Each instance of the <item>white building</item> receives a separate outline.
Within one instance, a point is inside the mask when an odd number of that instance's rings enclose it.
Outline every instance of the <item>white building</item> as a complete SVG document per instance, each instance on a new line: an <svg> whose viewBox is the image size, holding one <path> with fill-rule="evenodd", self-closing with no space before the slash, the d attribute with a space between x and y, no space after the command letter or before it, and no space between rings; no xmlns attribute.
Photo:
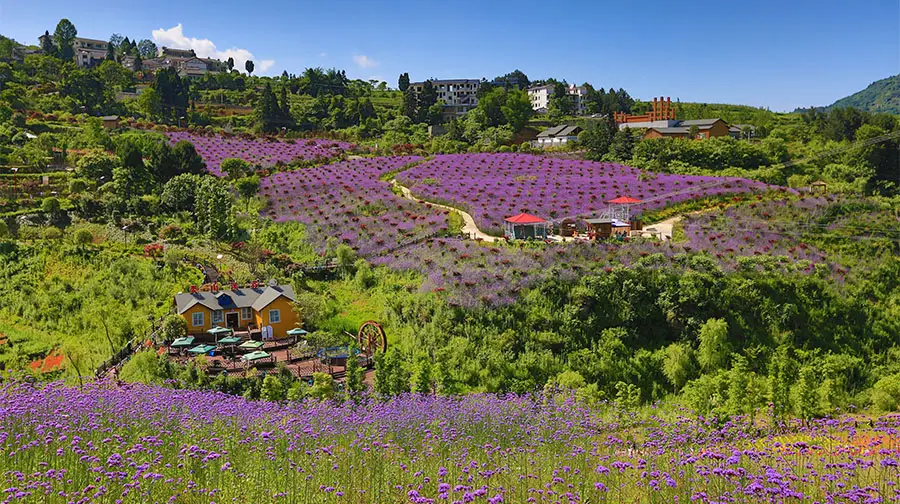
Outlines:
<svg viewBox="0 0 900 504"><path fill-rule="evenodd" d="M550 100L554 94L555 85L547 85L532 87L527 90L533 110L539 113L546 113L549 108ZM574 107L573 109L577 116L586 112L585 98L587 93L587 88L583 86L569 86L567 89L567 94L572 97Z"/></svg>
<svg viewBox="0 0 900 504"><path fill-rule="evenodd" d="M482 82L477 79L448 79L446 80L432 80L431 82L437 95L437 100L444 103L444 116L459 116L464 114L476 107L478 102L477 96L477 92ZM417 95L423 91L425 82L416 82L409 85Z"/></svg>
<svg viewBox="0 0 900 504"><path fill-rule="evenodd" d="M77 66L82 68L91 67L101 62L106 58L108 49L108 42L100 40L75 37L73 44L74 56Z"/></svg>

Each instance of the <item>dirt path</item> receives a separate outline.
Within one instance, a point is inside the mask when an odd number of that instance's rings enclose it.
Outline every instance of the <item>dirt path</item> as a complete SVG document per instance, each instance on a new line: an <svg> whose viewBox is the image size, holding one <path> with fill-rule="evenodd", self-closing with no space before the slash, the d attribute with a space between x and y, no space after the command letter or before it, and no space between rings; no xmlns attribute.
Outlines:
<svg viewBox="0 0 900 504"><path fill-rule="evenodd" d="M488 234L487 234L478 229L472 216L469 214L458 209L448 206L423 200L415 197L408 188L399 184L395 179L390 182L400 189L404 197L410 200L418 202L423 201L435 207L444 209L455 212L461 216L464 222L461 232L470 236L477 240L488 242L494 242L502 239Z"/></svg>

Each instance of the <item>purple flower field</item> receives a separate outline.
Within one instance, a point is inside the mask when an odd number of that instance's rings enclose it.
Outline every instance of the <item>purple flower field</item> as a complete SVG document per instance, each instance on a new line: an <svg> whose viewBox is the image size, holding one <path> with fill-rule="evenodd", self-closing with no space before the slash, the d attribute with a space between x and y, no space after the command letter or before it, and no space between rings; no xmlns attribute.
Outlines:
<svg viewBox="0 0 900 504"><path fill-rule="evenodd" d="M405 395L387 401L278 403L256 402L225 394L140 385L88 384L82 389L54 384L39 386L7 383L0 395L0 463L4 502L79 503L213 503L238 502L431 504L436 503L659 503L832 502L877 503L898 501L899 415L873 420L851 418L784 424L735 418L721 426L682 410L679 417L640 416L603 403L575 403L568 394L502 397L482 394L454 397Z"/></svg>
<svg viewBox="0 0 900 504"><path fill-rule="evenodd" d="M409 201L393 194L388 183L378 180L381 175L421 159L414 157L392 157L388 158L365 158L274 174L261 180L260 192L269 202L268 216L277 222L292 220L300 221L307 226L307 234L318 251L324 251L327 239L332 236L340 243L347 244L363 256L393 248L400 244L447 230L447 211Z"/></svg>
<svg viewBox="0 0 900 504"><path fill-rule="evenodd" d="M318 158L329 158L338 155L344 150L351 148L352 144L324 139L270 140L262 139L249 140L237 137L207 136L183 132L171 132L166 134L173 144L183 140L190 141L207 164L207 169L216 176L221 176L220 165L223 160L229 158L239 158L256 165L267 167L280 162L285 164L298 159L307 160Z"/></svg>
<svg viewBox="0 0 900 504"><path fill-rule="evenodd" d="M523 290L551 278L576 279L586 274L604 274L613 268L638 266L676 270L713 267L726 271L774 271L829 275L841 282L849 270L803 239L795 224L801 216L824 212L831 203L821 198L807 198L799 201L759 201L724 210L685 216L684 223L686 241L659 241L652 239L518 245L492 245L459 239L437 239L378 257L375 263L403 271L418 271L426 275L420 290L444 293L451 304L470 308L512 304Z"/></svg>
<svg viewBox="0 0 900 504"><path fill-rule="evenodd" d="M482 231L497 235L502 234L503 218L526 212L548 220L569 217L595 215L606 207L606 201L622 196L654 201L636 207L638 211L659 208L686 200L724 194L766 190L770 187L760 182L736 178L657 174L618 164L554 158L521 154L478 154L441 155L400 174L397 179L420 198L461 208L471 214Z"/></svg>

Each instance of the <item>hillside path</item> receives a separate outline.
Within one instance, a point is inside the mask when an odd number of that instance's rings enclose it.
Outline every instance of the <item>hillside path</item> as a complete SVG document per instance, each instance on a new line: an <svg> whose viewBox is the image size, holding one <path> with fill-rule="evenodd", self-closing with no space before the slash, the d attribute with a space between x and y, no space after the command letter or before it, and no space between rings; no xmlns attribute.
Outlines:
<svg viewBox="0 0 900 504"><path fill-rule="evenodd" d="M400 189L404 197L410 200L418 202L422 201L435 207L444 209L455 212L461 216L464 222L461 232L470 236L477 240L488 242L493 242L501 240L501 238L489 235L479 230L473 218L470 214L459 209L417 198L411 193L410 189L402 185L394 178L391 182Z"/></svg>

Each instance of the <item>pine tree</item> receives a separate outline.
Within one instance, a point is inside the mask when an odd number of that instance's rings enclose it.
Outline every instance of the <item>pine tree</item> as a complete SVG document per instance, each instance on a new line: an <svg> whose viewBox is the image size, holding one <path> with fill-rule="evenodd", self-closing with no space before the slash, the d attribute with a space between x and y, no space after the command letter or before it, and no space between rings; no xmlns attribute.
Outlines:
<svg viewBox="0 0 900 504"><path fill-rule="evenodd" d="M56 47L54 43L53 39L49 32L45 30L45 34L39 37L40 45L42 54L49 56L56 56L57 54Z"/></svg>
<svg viewBox="0 0 900 504"><path fill-rule="evenodd" d="M408 89L404 92L403 103L403 112L406 117L415 122L417 118L417 99L415 91L411 88L406 88Z"/></svg>
<svg viewBox="0 0 900 504"><path fill-rule="evenodd" d="M400 74L398 82L398 87L401 92L405 92L409 88L410 84L409 74L405 72Z"/></svg>
<svg viewBox="0 0 900 504"><path fill-rule="evenodd" d="M69 20L64 18L59 21L53 36L53 41L56 45L56 51L60 58L64 60L72 60L74 57L74 47L73 49L74 40L77 35L77 31L75 27Z"/></svg>

